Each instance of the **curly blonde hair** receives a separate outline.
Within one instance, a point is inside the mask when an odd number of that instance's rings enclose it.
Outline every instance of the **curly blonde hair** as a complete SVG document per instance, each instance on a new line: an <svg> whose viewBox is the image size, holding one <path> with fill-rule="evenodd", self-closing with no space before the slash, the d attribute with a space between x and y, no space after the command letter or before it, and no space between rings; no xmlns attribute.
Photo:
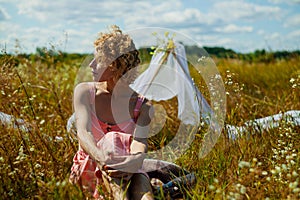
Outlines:
<svg viewBox="0 0 300 200"><path fill-rule="evenodd" d="M139 52L136 49L133 41L128 34L123 34L119 27L115 25L111 25L109 33L99 33L99 37L95 40L94 44L95 48L95 58L97 62L105 66L108 66L109 70L114 71L114 76L113 78L115 82L122 77L128 82L132 82L136 78L137 74L137 70L135 68L135 72L127 73L128 71L133 69L140 64Z"/></svg>

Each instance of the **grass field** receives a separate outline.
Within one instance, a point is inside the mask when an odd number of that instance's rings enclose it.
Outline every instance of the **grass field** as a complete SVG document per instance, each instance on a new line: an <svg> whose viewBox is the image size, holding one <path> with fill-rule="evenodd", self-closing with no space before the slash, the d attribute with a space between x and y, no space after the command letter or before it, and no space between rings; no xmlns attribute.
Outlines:
<svg viewBox="0 0 300 200"><path fill-rule="evenodd" d="M77 149L77 142L66 130L66 124L69 117L72 113L72 95L77 71L83 61L83 57L69 56L56 59L50 56L44 56L16 57L8 55L2 55L0 62L0 111L22 119L31 124L31 130L27 132L1 125L0 144L0 199L85 199L79 188L68 183L68 178L73 156ZM212 151L204 158L198 158L199 145L201 138L197 137L187 152L175 162L183 167L196 173L197 183L194 188L187 191L186 199L300 199L300 186L299 182L300 172L300 128L287 123L281 123L279 127L266 131L255 132L249 128L250 137L245 137L232 141L226 137L225 130ZM300 56L287 60L281 59L266 63L262 62L250 62L234 59L214 59L225 84L227 99L226 124L240 125L249 120L292 110L300 110Z"/></svg>

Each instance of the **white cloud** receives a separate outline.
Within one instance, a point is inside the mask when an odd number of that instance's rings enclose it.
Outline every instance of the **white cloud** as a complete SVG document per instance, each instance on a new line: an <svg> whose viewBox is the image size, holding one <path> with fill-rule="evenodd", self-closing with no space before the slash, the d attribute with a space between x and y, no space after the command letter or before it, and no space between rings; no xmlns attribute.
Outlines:
<svg viewBox="0 0 300 200"><path fill-rule="evenodd" d="M281 11L280 7L276 6L265 6L246 2L242 1L225 1L221 2L217 2L214 6L214 12L216 16L225 21L232 21L244 19L251 21L268 18L276 18L281 15Z"/></svg>
<svg viewBox="0 0 300 200"><path fill-rule="evenodd" d="M281 37L280 33L276 32L265 36L265 39L268 40L274 40L274 41L279 39Z"/></svg>
<svg viewBox="0 0 300 200"><path fill-rule="evenodd" d="M299 27L300 25L300 14L295 14L297 15L294 15L290 17L285 21L284 26L287 27Z"/></svg>
<svg viewBox="0 0 300 200"><path fill-rule="evenodd" d="M135 8L132 12L128 13L124 13L125 15L125 23L126 27L131 27L148 26L152 27L154 26L169 27L169 28L173 27L180 28L185 27L189 27L208 23L207 17L202 13L201 13L199 9L191 8L184 8L180 1L162 1L164 2L156 1L142 1L144 2L135 3Z"/></svg>
<svg viewBox="0 0 300 200"><path fill-rule="evenodd" d="M253 27L249 26L238 26L234 24L230 24L228 25L227 25L223 27L218 27L215 29L217 32L224 33L230 33L245 32L251 32L253 31Z"/></svg>
<svg viewBox="0 0 300 200"><path fill-rule="evenodd" d="M288 4L300 4L300 0L268 0L269 2L277 4L285 3Z"/></svg>
<svg viewBox="0 0 300 200"><path fill-rule="evenodd" d="M260 30L257 31L257 34L260 35L264 35L265 34L265 30L260 29Z"/></svg>
<svg viewBox="0 0 300 200"><path fill-rule="evenodd" d="M300 30L296 30L291 32L287 35L289 38L297 39L299 42L300 34Z"/></svg>

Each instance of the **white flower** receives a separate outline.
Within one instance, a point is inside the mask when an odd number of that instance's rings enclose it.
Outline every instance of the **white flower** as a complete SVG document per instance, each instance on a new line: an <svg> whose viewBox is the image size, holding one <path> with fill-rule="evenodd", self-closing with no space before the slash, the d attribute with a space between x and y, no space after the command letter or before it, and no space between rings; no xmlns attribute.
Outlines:
<svg viewBox="0 0 300 200"><path fill-rule="evenodd" d="M35 168L41 168L41 166L38 162L35 166Z"/></svg>
<svg viewBox="0 0 300 200"><path fill-rule="evenodd" d="M295 171L293 171L292 174L292 176L297 177L298 175L299 174Z"/></svg>
<svg viewBox="0 0 300 200"><path fill-rule="evenodd" d="M287 170L287 165L286 164L282 164L282 168L284 172L285 171Z"/></svg>
<svg viewBox="0 0 300 200"><path fill-rule="evenodd" d="M209 185L208 189L212 191L216 189L214 185Z"/></svg>
<svg viewBox="0 0 300 200"><path fill-rule="evenodd" d="M292 189L296 188L298 186L298 182L296 181L294 182L289 183L289 188Z"/></svg>
<svg viewBox="0 0 300 200"><path fill-rule="evenodd" d="M275 166L275 169L277 173L281 172L281 168L279 166Z"/></svg>
<svg viewBox="0 0 300 200"><path fill-rule="evenodd" d="M245 194L246 192L246 187L242 185L241 184L240 192L241 194Z"/></svg>
<svg viewBox="0 0 300 200"><path fill-rule="evenodd" d="M266 171L262 171L262 175L265 175L263 176L268 175L268 172Z"/></svg>
<svg viewBox="0 0 300 200"><path fill-rule="evenodd" d="M293 166L296 162L294 160L291 160L290 162Z"/></svg>
<svg viewBox="0 0 300 200"><path fill-rule="evenodd" d="M216 178L214 178L214 182L217 183L219 183L219 180Z"/></svg>
<svg viewBox="0 0 300 200"><path fill-rule="evenodd" d="M295 188L291 191L293 191L293 193L299 193L300 192L300 188Z"/></svg>
<svg viewBox="0 0 300 200"><path fill-rule="evenodd" d="M55 136L55 141L59 142L63 141L63 137L59 136Z"/></svg>
<svg viewBox="0 0 300 200"><path fill-rule="evenodd" d="M289 82L292 83L296 82L295 81L294 77L293 79L292 77Z"/></svg>
<svg viewBox="0 0 300 200"><path fill-rule="evenodd" d="M250 167L250 163L245 161L240 161L238 165L239 168Z"/></svg>

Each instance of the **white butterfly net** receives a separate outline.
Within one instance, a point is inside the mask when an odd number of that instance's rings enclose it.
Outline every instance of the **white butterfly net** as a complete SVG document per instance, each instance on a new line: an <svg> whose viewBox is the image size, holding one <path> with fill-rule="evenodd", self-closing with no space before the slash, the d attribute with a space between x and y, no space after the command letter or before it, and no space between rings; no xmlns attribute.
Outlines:
<svg viewBox="0 0 300 200"><path fill-rule="evenodd" d="M200 117L206 119L213 116L213 112L206 100L195 85L190 75L184 45L175 42L175 48L169 51L164 51L164 47L158 47L156 52L152 58L149 66L146 71L141 74L135 81L134 83L130 85L132 89L143 95L147 98L156 101L167 100L177 96L178 104L178 118L185 124L197 125L200 121Z"/></svg>

